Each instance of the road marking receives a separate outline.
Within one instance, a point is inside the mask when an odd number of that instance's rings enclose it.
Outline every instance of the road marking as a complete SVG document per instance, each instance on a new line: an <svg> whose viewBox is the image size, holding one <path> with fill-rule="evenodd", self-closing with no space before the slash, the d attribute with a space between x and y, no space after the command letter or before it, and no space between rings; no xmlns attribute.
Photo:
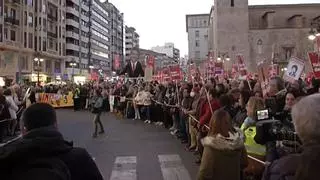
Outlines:
<svg viewBox="0 0 320 180"><path fill-rule="evenodd" d="M123 156L119 157L116 157L116 158L113 169L111 175L110 180L136 180L137 178L136 165L137 167L137 160L136 156Z"/></svg>
<svg viewBox="0 0 320 180"><path fill-rule="evenodd" d="M158 155L158 157L160 164L161 169L163 177L164 180L191 180L189 173L183 164L179 155L175 154L170 154L166 155Z"/></svg>

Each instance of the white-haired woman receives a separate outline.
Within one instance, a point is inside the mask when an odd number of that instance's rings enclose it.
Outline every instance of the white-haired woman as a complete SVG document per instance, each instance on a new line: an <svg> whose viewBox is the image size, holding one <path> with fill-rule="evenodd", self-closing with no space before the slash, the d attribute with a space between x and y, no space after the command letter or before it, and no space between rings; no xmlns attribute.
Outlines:
<svg viewBox="0 0 320 180"><path fill-rule="evenodd" d="M294 123L295 129L299 137L303 144L303 149L302 153L298 154L292 154L275 161L266 168L264 173L263 180L280 180L284 179L307 180L314 180L319 179L320 171L319 173L320 161L320 118L320 94L315 94L309 96L302 99L296 104L292 107L292 119Z"/></svg>

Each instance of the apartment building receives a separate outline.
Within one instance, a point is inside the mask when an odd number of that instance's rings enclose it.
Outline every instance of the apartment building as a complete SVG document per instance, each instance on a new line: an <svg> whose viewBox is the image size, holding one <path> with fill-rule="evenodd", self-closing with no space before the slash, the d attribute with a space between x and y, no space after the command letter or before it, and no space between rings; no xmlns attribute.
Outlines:
<svg viewBox="0 0 320 180"><path fill-rule="evenodd" d="M89 60L88 50L89 46L89 7L90 3L89 0L82 0L78 1L72 0L67 0L66 3L66 55L65 59L66 59L65 65L66 69L66 73L69 79L74 79L80 76L84 77L88 76Z"/></svg>
<svg viewBox="0 0 320 180"><path fill-rule="evenodd" d="M188 35L188 53L190 60L198 64L208 59L208 42L209 44L208 35L208 28L209 14L192 14L190 15L186 15L186 31Z"/></svg>
<svg viewBox="0 0 320 180"><path fill-rule="evenodd" d="M104 4L107 6L110 13L110 20L111 46L110 57L112 64L112 70L117 70L121 68L120 66L124 64L124 40L123 42L124 36L124 14L119 11L113 4L106 1ZM115 62L115 61L121 61L116 63Z"/></svg>
<svg viewBox="0 0 320 180"><path fill-rule="evenodd" d="M131 27L125 26L125 57L126 55L125 59L126 61L130 60L130 54L133 47L139 47L139 34L137 33L135 28L133 27Z"/></svg>
<svg viewBox="0 0 320 180"><path fill-rule="evenodd" d="M151 50L159 53L163 53L167 55L169 57L174 59L175 60L179 60L180 56L180 50L176 48L175 49L174 43L165 43L164 46L156 46L151 48Z"/></svg>
<svg viewBox="0 0 320 180"><path fill-rule="evenodd" d="M110 55L110 44L111 46L110 37L111 36L110 29L111 22L110 13L106 5L98 0L91 0L90 10L91 14L90 13L89 40L90 44L89 53L89 62L93 67L92 71L97 73L97 71L101 75L105 74L111 71L112 66Z"/></svg>
<svg viewBox="0 0 320 180"><path fill-rule="evenodd" d="M38 81L43 82L50 81L56 78L61 78L62 73L65 44L65 0L55 1L57 0L0 0L0 76L4 76L12 81L20 81L20 80L36 82Z"/></svg>

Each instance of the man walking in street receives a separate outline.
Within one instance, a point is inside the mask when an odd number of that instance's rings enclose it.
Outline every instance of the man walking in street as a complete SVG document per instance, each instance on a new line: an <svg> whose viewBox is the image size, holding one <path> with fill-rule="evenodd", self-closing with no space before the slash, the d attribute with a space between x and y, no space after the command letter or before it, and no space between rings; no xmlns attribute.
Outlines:
<svg viewBox="0 0 320 180"><path fill-rule="evenodd" d="M36 103L27 108L24 113L22 119L22 130L23 138L17 141L6 145L0 149L0 169L1 179L6 180L78 180L102 180L103 178L98 169L95 163L85 149L73 147L72 143L65 141L62 135L57 128L57 122L55 110L49 104L41 103Z"/></svg>

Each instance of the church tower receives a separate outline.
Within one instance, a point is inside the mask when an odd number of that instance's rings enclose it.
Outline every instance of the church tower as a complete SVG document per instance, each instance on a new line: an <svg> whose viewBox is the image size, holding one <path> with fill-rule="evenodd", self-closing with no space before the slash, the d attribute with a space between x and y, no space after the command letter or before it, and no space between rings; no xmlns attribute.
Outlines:
<svg viewBox="0 0 320 180"><path fill-rule="evenodd" d="M249 71L254 71L256 65L250 62L255 62L249 59L250 46L249 45L249 21L248 4L248 0L214 0L213 34L214 44L214 53L216 60L219 56L226 60L228 56L232 60L229 62L225 61L225 66L224 64L226 70L231 70L232 63L236 61L236 56L240 54L243 55L246 65Z"/></svg>

